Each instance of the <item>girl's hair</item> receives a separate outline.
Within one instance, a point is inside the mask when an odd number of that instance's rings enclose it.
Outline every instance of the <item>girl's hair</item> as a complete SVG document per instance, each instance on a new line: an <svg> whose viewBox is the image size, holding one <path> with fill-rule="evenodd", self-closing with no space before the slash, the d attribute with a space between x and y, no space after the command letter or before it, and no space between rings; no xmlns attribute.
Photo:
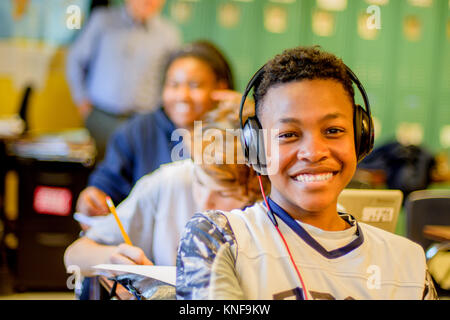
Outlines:
<svg viewBox="0 0 450 320"><path fill-rule="evenodd" d="M218 80L224 80L230 90L234 90L234 81L230 65L227 59L221 51L215 45L208 41L200 40L185 45L171 54L166 62L165 68L163 74L165 83L165 78L167 71L172 63L179 58L190 57L198 58L208 64L212 69Z"/></svg>
<svg viewBox="0 0 450 320"><path fill-rule="evenodd" d="M242 196L246 197L248 200L247 206L262 199L257 173L251 168L245 164L239 137L239 122L235 110L228 105L222 107L219 105L217 109L209 113L203 123L201 132L196 132L201 135L201 150L193 150L192 155L193 161L210 177L220 185L227 188L243 188ZM266 177L262 177L264 190L270 190L270 182Z"/></svg>

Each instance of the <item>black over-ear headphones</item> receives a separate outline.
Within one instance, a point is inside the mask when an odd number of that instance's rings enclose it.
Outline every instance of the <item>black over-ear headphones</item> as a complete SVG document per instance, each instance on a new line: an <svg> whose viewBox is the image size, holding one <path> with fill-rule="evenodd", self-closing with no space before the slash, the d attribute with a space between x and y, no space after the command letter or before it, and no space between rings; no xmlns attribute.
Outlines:
<svg viewBox="0 0 450 320"><path fill-rule="evenodd" d="M258 173L262 175L267 175L267 165L264 148L263 135L261 131L262 127L256 115L249 117L243 124L243 110L246 99L250 91L259 84L265 71L265 64L255 74L249 82L242 97L240 108L239 117L241 130L240 137L246 164L254 169ZM345 66L349 77L358 88L364 101L365 109L359 105L355 105L354 110L354 115L353 119L355 146L358 164L367 155L372 151L374 143L374 130L370 107L369 99L363 86L352 70L347 66Z"/></svg>

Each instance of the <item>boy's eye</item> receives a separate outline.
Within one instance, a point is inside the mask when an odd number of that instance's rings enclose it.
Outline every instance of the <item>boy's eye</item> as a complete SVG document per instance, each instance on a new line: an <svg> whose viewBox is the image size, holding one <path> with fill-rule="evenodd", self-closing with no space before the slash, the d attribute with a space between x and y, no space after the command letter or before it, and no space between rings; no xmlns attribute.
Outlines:
<svg viewBox="0 0 450 320"><path fill-rule="evenodd" d="M327 134L333 135L337 135L344 132L346 130L344 130L340 128L328 128L326 131Z"/></svg>
<svg viewBox="0 0 450 320"><path fill-rule="evenodd" d="M234 197L235 193L236 192L230 191L218 191L218 195L223 198L229 198Z"/></svg>
<svg viewBox="0 0 450 320"><path fill-rule="evenodd" d="M287 133L283 133L278 136L278 138L284 140L294 138L298 136L293 132L285 132Z"/></svg>

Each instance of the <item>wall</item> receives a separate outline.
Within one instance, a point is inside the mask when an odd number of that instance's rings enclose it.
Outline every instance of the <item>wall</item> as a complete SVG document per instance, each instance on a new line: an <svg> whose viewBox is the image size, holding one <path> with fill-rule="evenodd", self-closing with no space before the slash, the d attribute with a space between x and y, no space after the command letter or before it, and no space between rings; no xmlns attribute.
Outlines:
<svg viewBox="0 0 450 320"><path fill-rule="evenodd" d="M336 1L304 0L168 0L164 14L177 22L183 32L185 42L204 37L216 42L233 62L238 88L242 90L252 74L270 57L288 47L317 44L341 57L357 74L365 86L371 101L373 113L376 119L376 145L381 144L398 136L403 141L422 143L433 151L450 149L450 21L448 0L397 0L393 1L367 0ZM368 29L365 22L372 16L366 12L371 3L380 4L381 29ZM325 10L319 4L324 2L342 3L346 6L339 10Z"/></svg>
<svg viewBox="0 0 450 320"><path fill-rule="evenodd" d="M318 4L331 1L316 0L167 0L163 14L178 24L186 42L201 38L215 41L232 61L238 89L242 90L250 77L265 61L285 48L301 45L320 44L324 48L337 54L355 71L365 86L371 100L373 113L376 119L376 145L381 144L398 136L402 139L423 144L434 152L450 149L450 4L448 0L360 0L334 1L333 3L343 2L346 6L340 11L322 9ZM65 77L64 62L67 45L59 46L51 60L46 82L32 97L29 116L31 128L37 132L58 130L81 126L82 122L72 101ZM10 78L0 73L0 115L16 112L20 102L22 89L16 86ZM381 29L370 30L364 27L368 17L366 11L372 1L380 4ZM429 6L419 7L412 3L421 3ZM111 3L119 3L123 0L110 0Z"/></svg>

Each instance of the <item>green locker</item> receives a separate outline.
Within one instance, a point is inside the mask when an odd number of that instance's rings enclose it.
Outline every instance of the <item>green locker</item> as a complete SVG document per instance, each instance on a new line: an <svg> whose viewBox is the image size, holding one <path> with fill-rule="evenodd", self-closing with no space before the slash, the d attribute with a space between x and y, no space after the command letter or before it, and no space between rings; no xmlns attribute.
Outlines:
<svg viewBox="0 0 450 320"><path fill-rule="evenodd" d="M189 42L201 39L212 39L211 26L213 25L215 17L212 13L214 12L215 3L211 0L167 0L162 14L167 17L178 25L183 37L183 42Z"/></svg>
<svg viewBox="0 0 450 320"><path fill-rule="evenodd" d="M207 0L215 3L215 9L214 13L215 19L212 29L213 39L224 52L231 62L235 78L236 89L242 92L249 79L253 74L258 65L257 59L259 38L258 21L261 16L259 9L258 11L259 6L256 0L215 0L217 1Z"/></svg>
<svg viewBox="0 0 450 320"><path fill-rule="evenodd" d="M319 45L340 57L354 70L364 85L371 101L373 114L381 124L381 131L376 132L376 145L395 138L398 126L402 123L416 123L423 134L422 142L428 147L435 149L443 148L441 134L443 127L450 124L450 44L449 0L433 0L430 7L416 7L408 0L389 1L384 5L379 5L381 28L364 30L364 22L374 18L375 11L367 12L371 1L363 0L332 1L338 8L321 8L322 0L168 0L163 13L177 23L182 31L185 42L203 38L210 39L220 47L230 60L235 76L236 89L242 91L253 73L270 58L284 49L300 45ZM362 103L358 94L357 101Z"/></svg>
<svg viewBox="0 0 450 320"><path fill-rule="evenodd" d="M432 110L429 125L429 135L427 140L432 151L437 152L445 149L450 152L450 3L446 0L439 0L440 14L438 21L438 38L435 61L434 72L432 79Z"/></svg>
<svg viewBox="0 0 450 320"><path fill-rule="evenodd" d="M349 14L347 27L348 41L348 49L345 53L347 65L354 71L364 86L369 97L372 112L376 126L375 135L375 146L381 145L394 137L391 120L391 107L388 103L388 90L392 84L392 73L394 69L392 57L394 52L393 45L395 40L393 31L396 27L395 22L397 17L398 1L391 1L384 5L372 7L364 0L354 0L349 3ZM357 94L357 102L362 104L362 99Z"/></svg>
<svg viewBox="0 0 450 320"><path fill-rule="evenodd" d="M330 1L308 0L304 0L302 1L307 11L305 15L306 30L304 42L305 45L319 45L325 50L331 52L344 59L345 59L345 52L348 45L349 38L348 33L349 17L349 3L353 1L341 0L332 2ZM325 2L338 4L335 8L322 7L320 4Z"/></svg>
<svg viewBox="0 0 450 320"><path fill-rule="evenodd" d="M258 21L259 38L258 53L258 65L262 66L266 62L277 54L281 53L285 49L292 48L304 44L307 25L306 26L305 16L308 12L306 2L301 0L263 0L258 2L260 6L261 17Z"/></svg>
<svg viewBox="0 0 450 320"><path fill-rule="evenodd" d="M434 85L434 75L433 70L435 57L437 26L436 19L439 12L438 1L431 1L428 7L421 7L413 6L410 1L402 0L396 30L396 52L393 58L395 62L395 71L392 88L389 95L389 106L394 123L393 129L399 130L405 140L417 143L421 142L426 146L426 139L431 112L433 107L431 91Z"/></svg>

